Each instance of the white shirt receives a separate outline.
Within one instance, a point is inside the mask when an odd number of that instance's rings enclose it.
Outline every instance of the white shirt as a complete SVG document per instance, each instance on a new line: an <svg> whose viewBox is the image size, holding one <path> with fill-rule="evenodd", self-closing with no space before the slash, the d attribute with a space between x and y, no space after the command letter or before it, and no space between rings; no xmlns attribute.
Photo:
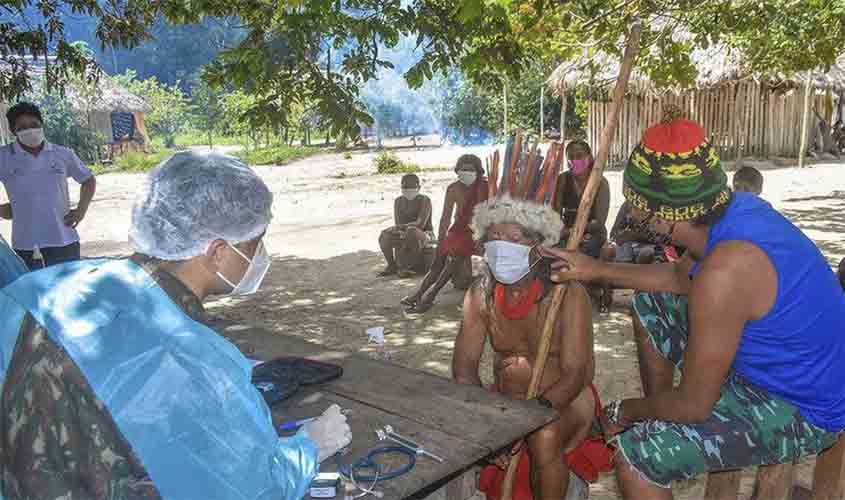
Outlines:
<svg viewBox="0 0 845 500"><path fill-rule="evenodd" d="M65 147L45 142L41 152L36 156L26 151L16 142L0 147L0 180L4 185L12 207L12 246L19 250L32 250L36 248L63 247L79 241L77 230L65 225L64 218L70 209L67 176L82 184L94 175L81 161L73 151Z"/></svg>

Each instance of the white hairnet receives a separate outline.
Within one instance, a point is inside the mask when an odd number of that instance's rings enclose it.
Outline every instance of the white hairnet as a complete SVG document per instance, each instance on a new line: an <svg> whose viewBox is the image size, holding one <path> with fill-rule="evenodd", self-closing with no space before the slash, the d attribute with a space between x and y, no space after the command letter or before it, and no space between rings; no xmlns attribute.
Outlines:
<svg viewBox="0 0 845 500"><path fill-rule="evenodd" d="M136 252L164 260L184 260L203 254L212 240L221 239L234 243L252 240L265 231L271 220L272 195L265 183L247 166L233 157L212 153L179 152L151 171L144 187L137 197L133 210L129 239L130 244Z"/></svg>

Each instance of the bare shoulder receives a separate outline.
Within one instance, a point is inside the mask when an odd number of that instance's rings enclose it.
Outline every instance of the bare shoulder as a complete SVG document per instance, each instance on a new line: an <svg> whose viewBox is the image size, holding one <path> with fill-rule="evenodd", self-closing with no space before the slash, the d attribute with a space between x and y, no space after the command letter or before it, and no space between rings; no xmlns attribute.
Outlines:
<svg viewBox="0 0 845 500"><path fill-rule="evenodd" d="M766 253L757 246L750 242L737 240L719 242L701 262L698 275L705 277L709 275L723 279L733 277L732 282L745 278L752 278L756 281L761 277L759 273L774 270L772 263Z"/></svg>
<svg viewBox="0 0 845 500"><path fill-rule="evenodd" d="M720 243L709 253L701 263L700 268L693 281L691 293L701 298L708 297L705 301L717 308L723 306L742 309L753 319L761 317L767 313L773 305L777 294L777 274L771 261L765 252L751 242L732 240Z"/></svg>

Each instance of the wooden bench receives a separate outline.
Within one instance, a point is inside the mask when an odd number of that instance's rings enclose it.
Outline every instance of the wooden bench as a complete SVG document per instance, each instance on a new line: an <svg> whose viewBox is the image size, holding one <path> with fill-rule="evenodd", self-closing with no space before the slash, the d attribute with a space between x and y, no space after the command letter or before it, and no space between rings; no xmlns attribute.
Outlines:
<svg viewBox="0 0 845 500"><path fill-rule="evenodd" d="M812 491L795 484L795 463L760 466L758 469L752 498L760 500L842 500L845 496L845 436L841 436L835 445L817 456L813 476ZM709 474L705 496L705 500L737 500L742 470L713 473Z"/></svg>

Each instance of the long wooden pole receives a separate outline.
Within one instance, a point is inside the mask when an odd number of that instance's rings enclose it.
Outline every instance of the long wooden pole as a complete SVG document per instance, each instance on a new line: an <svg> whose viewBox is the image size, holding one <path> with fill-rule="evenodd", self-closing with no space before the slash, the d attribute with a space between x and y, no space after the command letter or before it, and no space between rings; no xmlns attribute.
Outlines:
<svg viewBox="0 0 845 500"><path fill-rule="evenodd" d="M505 79L503 91L504 113L504 133L503 135L506 139L509 135L508 110L508 83L507 79Z"/></svg>
<svg viewBox="0 0 845 500"><path fill-rule="evenodd" d="M807 149L808 135L808 127L810 103L811 87L811 76L808 72L805 90L803 112L803 117L801 131L801 136L799 152L799 168L803 168L805 165L805 158Z"/></svg>
<svg viewBox="0 0 845 500"><path fill-rule="evenodd" d="M565 84L561 83L560 89L561 103L560 130L560 144L565 147L566 132L566 125L565 121L567 110L567 102L568 102Z"/></svg>
<svg viewBox="0 0 845 500"><path fill-rule="evenodd" d="M543 143L544 133L544 104L545 84L545 80L543 80L540 90L540 98L539 119L540 123L539 138L539 143Z"/></svg>
<svg viewBox="0 0 845 500"><path fill-rule="evenodd" d="M608 119L602 133L597 157L579 206L574 228L570 233L566 248L570 250L576 250L586 228L594 198L601 183L604 169L608 159L612 139L614 135L628 82L639 50L642 28L641 21L637 20L632 25L627 37L626 46L621 64L620 72L614 91ZM557 320L557 314L561 307L568 288L566 284L553 287L551 294L551 303L546 315L526 399L536 398L544 370ZM511 500L517 467L523 451L510 459L503 487L502 500Z"/></svg>

